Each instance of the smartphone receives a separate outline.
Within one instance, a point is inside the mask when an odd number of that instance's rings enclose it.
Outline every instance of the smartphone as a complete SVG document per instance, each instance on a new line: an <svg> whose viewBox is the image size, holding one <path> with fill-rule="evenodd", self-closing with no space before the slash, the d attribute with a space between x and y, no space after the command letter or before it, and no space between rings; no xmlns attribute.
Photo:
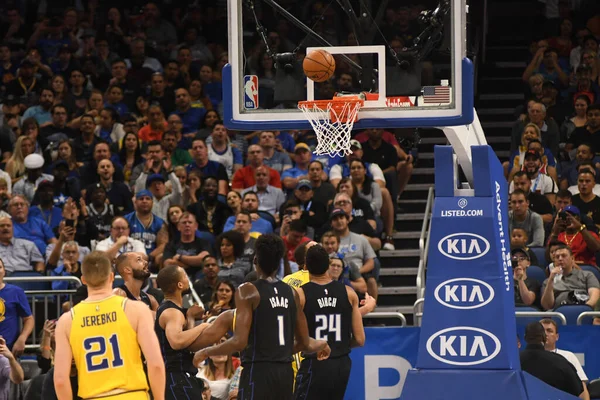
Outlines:
<svg viewBox="0 0 600 400"><path fill-rule="evenodd" d="M74 227L75 223L75 220L71 219L65 219L65 226L70 227Z"/></svg>
<svg viewBox="0 0 600 400"><path fill-rule="evenodd" d="M559 218L563 220L567 220L567 213L564 211L560 211L559 214Z"/></svg>

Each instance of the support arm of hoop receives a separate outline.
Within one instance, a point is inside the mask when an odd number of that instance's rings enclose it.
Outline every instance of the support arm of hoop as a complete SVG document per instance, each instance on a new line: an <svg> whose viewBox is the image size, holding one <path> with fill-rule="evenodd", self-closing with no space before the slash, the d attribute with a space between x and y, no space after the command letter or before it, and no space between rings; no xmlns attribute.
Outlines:
<svg viewBox="0 0 600 400"><path fill-rule="evenodd" d="M460 165L471 187L473 187L473 172L471 146L478 145L486 145L487 143L482 127L475 109L472 123L468 125L445 127L441 127L444 133L451 145L457 157L458 164Z"/></svg>

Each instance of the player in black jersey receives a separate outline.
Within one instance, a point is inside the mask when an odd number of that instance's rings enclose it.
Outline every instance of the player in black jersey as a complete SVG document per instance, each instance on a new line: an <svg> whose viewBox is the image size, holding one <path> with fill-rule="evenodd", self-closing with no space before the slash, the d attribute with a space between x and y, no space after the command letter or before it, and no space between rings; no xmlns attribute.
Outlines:
<svg viewBox="0 0 600 400"><path fill-rule="evenodd" d="M276 276L284 251L283 241L277 236L269 234L258 237L256 242L254 262L259 280L253 282L245 283L237 289L235 302L237 307L233 337L221 344L206 348L197 352L193 360L196 365L209 356L231 354L241 350L242 370L237 400L287 400L293 397L293 373L291 365L293 352L302 351L318 354L319 359L325 359L329 354L330 350L325 340L315 340L309 337L305 318L299 307L298 295L290 286L278 280Z"/></svg>
<svg viewBox="0 0 600 400"><path fill-rule="evenodd" d="M147 255L135 252L128 252L120 255L116 260L115 265L118 273L123 279L124 283L115 288L112 292L120 296L126 297L132 300L141 301L144 303L155 313L158 308L158 303L154 297L142 290L142 287L151 274L148 268Z"/></svg>
<svg viewBox="0 0 600 400"><path fill-rule="evenodd" d="M297 289L301 306L306 317L310 334L317 339L327 340L331 349L330 357L323 361L317 361L313 355L305 355L296 377L294 399L301 400L343 400L350 373L351 361L349 355L351 347L364 346L365 337L358 297L352 288L331 279L328 273L329 263L329 257L325 249L319 245L313 245L307 252L305 262L309 272L309 282Z"/></svg>
<svg viewBox="0 0 600 400"><path fill-rule="evenodd" d="M166 369L166 377L165 400L178 400L201 399L203 388L195 376L198 371L193 364L193 353L187 349L207 326L207 324L202 324L194 327L192 322L194 318L202 315L203 309L197 306L188 309L182 308L182 297L189 292L189 280L184 269L177 266L167 266L160 271L157 278L157 284L165 295L164 302L160 305L156 314L155 329L158 338Z"/></svg>

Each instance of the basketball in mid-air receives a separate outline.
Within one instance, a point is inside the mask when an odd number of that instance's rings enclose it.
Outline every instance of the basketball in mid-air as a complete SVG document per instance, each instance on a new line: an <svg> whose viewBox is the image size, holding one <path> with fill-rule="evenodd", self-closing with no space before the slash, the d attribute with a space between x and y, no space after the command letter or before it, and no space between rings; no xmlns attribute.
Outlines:
<svg viewBox="0 0 600 400"><path fill-rule="evenodd" d="M306 76L310 79L316 82L323 82L331 78L335 71L335 66L336 66L334 57L327 51L318 49L320 50L315 50L306 55L303 61L303 69Z"/></svg>

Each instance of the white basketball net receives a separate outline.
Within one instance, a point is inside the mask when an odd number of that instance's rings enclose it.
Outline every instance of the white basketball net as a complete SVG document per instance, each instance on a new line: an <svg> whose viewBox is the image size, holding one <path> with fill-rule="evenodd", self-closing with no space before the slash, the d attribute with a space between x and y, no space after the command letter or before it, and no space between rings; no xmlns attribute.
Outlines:
<svg viewBox="0 0 600 400"><path fill-rule="evenodd" d="M336 108L332 102L327 103L326 107L322 108L318 105L309 101L308 104L298 104L303 113L312 126L317 136L317 145L315 150L315 154L322 155L326 154L332 157L337 155L344 156L351 153L350 147L351 133L355 121L362 104L361 102L347 102Z"/></svg>

